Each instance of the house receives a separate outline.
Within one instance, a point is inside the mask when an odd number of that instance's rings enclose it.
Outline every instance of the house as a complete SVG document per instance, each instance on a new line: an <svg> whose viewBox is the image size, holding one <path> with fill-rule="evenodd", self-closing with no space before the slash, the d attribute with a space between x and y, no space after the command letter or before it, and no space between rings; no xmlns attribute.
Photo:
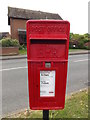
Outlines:
<svg viewBox="0 0 90 120"><path fill-rule="evenodd" d="M9 36L9 32L0 32L0 38L1 40L4 36L5 37Z"/></svg>
<svg viewBox="0 0 90 120"><path fill-rule="evenodd" d="M8 7L8 25L10 25L11 38L16 39L18 39L21 45L22 44L26 44L26 22L27 20L31 20L35 19L33 20L40 19L58 19L62 20L62 18L57 14L50 13L38 11L24 9L16 8Z"/></svg>

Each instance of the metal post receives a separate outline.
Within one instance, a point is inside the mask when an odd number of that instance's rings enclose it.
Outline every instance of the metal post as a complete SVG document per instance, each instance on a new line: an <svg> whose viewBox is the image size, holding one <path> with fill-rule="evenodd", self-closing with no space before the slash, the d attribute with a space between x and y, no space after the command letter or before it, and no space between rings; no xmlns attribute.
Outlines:
<svg viewBox="0 0 90 120"><path fill-rule="evenodd" d="M49 110L43 110L43 120L49 120Z"/></svg>

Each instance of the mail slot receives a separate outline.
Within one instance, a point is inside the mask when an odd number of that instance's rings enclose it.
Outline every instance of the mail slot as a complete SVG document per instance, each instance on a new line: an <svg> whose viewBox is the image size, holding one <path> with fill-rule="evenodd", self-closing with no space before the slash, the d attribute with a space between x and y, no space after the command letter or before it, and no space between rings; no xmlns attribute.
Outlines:
<svg viewBox="0 0 90 120"><path fill-rule="evenodd" d="M65 104L65 95L66 89L67 71L68 57L69 41L69 37L70 25L68 21L54 20L29 20L27 23L27 51L28 71L28 76L29 96L29 100L30 108L33 110L48 110L63 109Z"/></svg>

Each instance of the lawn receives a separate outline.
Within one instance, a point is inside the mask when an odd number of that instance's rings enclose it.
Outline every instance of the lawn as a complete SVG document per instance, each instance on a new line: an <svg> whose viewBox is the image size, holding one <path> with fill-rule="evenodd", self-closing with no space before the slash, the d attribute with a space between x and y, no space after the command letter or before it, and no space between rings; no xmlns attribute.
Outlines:
<svg viewBox="0 0 90 120"><path fill-rule="evenodd" d="M69 49L69 52L76 52L74 51L78 52L76 51L82 51L87 49Z"/></svg>
<svg viewBox="0 0 90 120"><path fill-rule="evenodd" d="M86 89L81 91L80 91L69 96L66 96L66 101L64 110L50 110L49 114L49 118L88 118L88 99L90 102L90 93L88 96L88 90ZM14 114L10 116L7 117L11 118L42 118L42 111L38 110L32 111L34 110L27 110L20 112L16 114Z"/></svg>
<svg viewBox="0 0 90 120"><path fill-rule="evenodd" d="M27 53L27 49L21 49L20 51L19 49L19 54L22 55L26 55Z"/></svg>
<svg viewBox="0 0 90 120"><path fill-rule="evenodd" d="M19 54L22 55L26 55L27 53L27 49L21 49L20 51L19 49ZM69 52L74 52L77 51L75 52L84 50L86 49L69 49Z"/></svg>

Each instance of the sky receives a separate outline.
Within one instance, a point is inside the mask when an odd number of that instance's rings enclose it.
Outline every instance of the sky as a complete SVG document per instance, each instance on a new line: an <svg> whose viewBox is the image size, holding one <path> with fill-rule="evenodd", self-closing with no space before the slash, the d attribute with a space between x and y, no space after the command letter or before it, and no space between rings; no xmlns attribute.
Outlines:
<svg viewBox="0 0 90 120"><path fill-rule="evenodd" d="M70 22L70 31L71 33L82 34L88 33L88 4L89 0L0 0L0 32L9 32L10 34L10 26L8 26L8 6L11 7L22 8L27 9L40 11L53 13L57 13L64 19L62 20L66 20Z"/></svg>

